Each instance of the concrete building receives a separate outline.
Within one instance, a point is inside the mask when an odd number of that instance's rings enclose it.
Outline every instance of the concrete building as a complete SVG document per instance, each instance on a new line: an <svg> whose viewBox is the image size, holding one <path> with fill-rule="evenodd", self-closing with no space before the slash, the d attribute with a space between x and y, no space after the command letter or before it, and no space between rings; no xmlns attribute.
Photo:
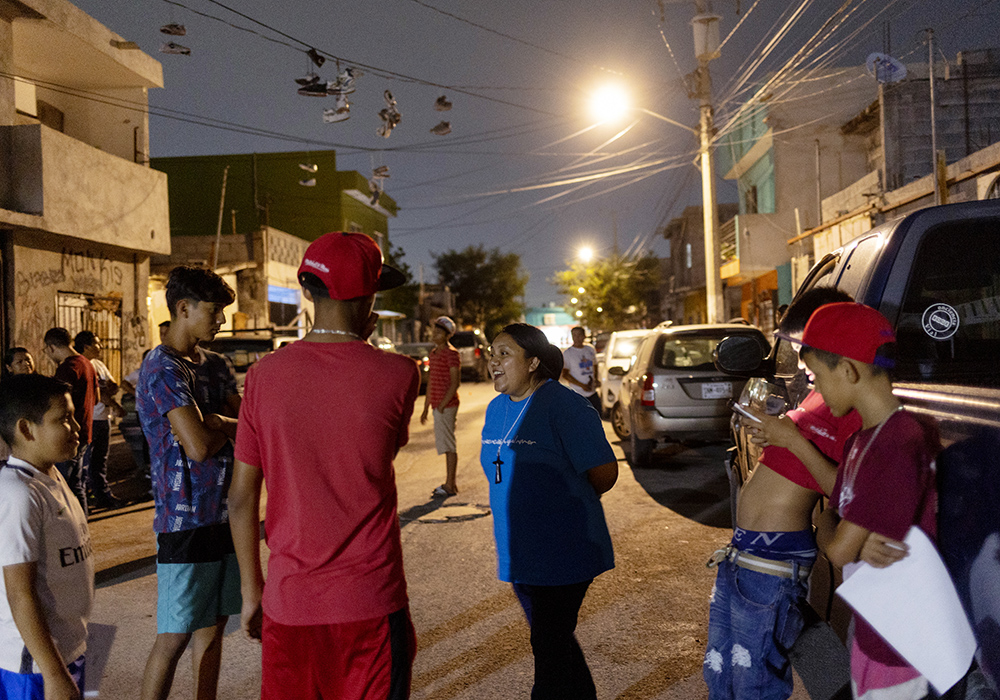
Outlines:
<svg viewBox="0 0 1000 700"><path fill-rule="evenodd" d="M374 238L386 252L388 248L388 218L396 216L396 202L385 193L373 204L367 176L355 171L337 171L335 151L313 151L158 158L152 159L152 167L169 175L172 250L169 255L153 258L151 293L154 317L159 321L168 314L162 299L162 282L170 268L181 263L214 267L237 291L237 303L229 308L227 329L268 328L293 324L305 328L305 312L311 315L310 303L302 298L295 274L308 243L329 231L360 231Z"/></svg>
<svg viewBox="0 0 1000 700"><path fill-rule="evenodd" d="M659 231L668 242L666 252L661 259L660 277L661 281L659 310L663 320L670 320L677 324L704 323L707 317L705 293L704 234L703 210L701 206L687 206L681 216L673 219ZM719 221L730 222L738 212L738 205L734 203L721 203L717 205Z"/></svg>
<svg viewBox="0 0 1000 700"><path fill-rule="evenodd" d="M716 153L719 172L738 183L739 215L723 225L719 233L720 247L724 253L720 270L726 289L726 314L730 316L746 313L748 301L753 307L753 316L768 328L771 320L765 317L790 300L793 290L788 240L820 222L821 201L868 173L867 146L864 135L843 132L841 126L871 103L877 93L876 82L861 67L790 73L771 85L767 83L726 122L731 125L719 140ZM766 314L759 313L762 306L770 307Z"/></svg>
<svg viewBox="0 0 1000 700"><path fill-rule="evenodd" d="M116 378L136 367L152 339L147 310L149 255L170 253L166 174L148 168L147 89L163 86L161 64L65 0L5 0L0 3L0 254L2 334L3 346L22 345L30 349L46 374L55 370L42 354L42 334L58 324L72 331L93 330L105 340L106 362Z"/></svg>
<svg viewBox="0 0 1000 700"><path fill-rule="evenodd" d="M935 182L932 173L928 72L926 65L907 66L908 78L900 83L886 86L882 98L843 124L842 131L865 135L869 173L822 201L822 223L788 240L793 252L793 280L798 283L817 259L883 222L935 204ZM938 148L945 151L947 165L941 176L944 203L1000 197L1000 63L1000 49L960 52L953 62L938 64L935 75ZM887 123L882 124L883 104Z"/></svg>

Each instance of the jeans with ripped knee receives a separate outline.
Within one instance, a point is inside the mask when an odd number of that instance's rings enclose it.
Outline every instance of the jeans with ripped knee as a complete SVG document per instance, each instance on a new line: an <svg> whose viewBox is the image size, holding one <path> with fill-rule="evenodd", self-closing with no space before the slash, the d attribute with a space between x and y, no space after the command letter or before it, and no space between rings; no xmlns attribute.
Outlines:
<svg viewBox="0 0 1000 700"><path fill-rule="evenodd" d="M709 688L709 700L785 700L792 694L792 671L788 653L804 625L801 606L805 605L806 585L800 581L738 567L729 561L722 561L718 566L717 579L711 595L708 641L702 674Z"/></svg>

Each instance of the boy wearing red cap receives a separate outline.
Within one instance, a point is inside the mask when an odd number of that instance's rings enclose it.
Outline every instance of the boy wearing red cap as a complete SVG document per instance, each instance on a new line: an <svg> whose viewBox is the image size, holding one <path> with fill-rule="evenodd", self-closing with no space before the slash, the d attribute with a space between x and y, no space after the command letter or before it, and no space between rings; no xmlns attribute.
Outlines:
<svg viewBox="0 0 1000 700"><path fill-rule="evenodd" d="M815 386L834 416L842 416L855 409L862 418L862 429L849 440L830 500L831 507L822 513L817 523L817 541L831 563L844 569L844 578L850 577L860 560L890 564L906 553L879 543L885 539L902 540L912 525L918 525L932 540L936 538L936 490L932 463L941 446L935 425L905 411L893 392L889 371L893 366L894 331L887 319L872 308L852 303L836 303L820 307L811 317L803 335L801 356L815 378ZM852 689L855 697L867 700L923 698L929 693L927 680L908 664L861 618L855 615L851 645ZM882 554L871 556L872 542ZM875 532L882 540L869 537Z"/></svg>
<svg viewBox="0 0 1000 700"><path fill-rule="evenodd" d="M862 424L856 412L834 418L817 393L810 391L795 410L780 418L751 411L761 422L746 424L754 442L764 446L757 465L739 493L732 541L714 555L710 563L719 567L711 596L708 638L702 672L712 700L741 700L790 697L793 687L789 651L804 627L803 609L806 604L806 582L818 552L811 517L819 498L831 492L846 441ZM852 300L848 294L834 288L815 287L795 298L781 321L779 336L797 346L811 313L825 304Z"/></svg>
<svg viewBox="0 0 1000 700"><path fill-rule="evenodd" d="M429 356L429 374L424 406L420 419L422 425L426 423L429 410L433 409L435 441L437 452L446 456L446 481L432 491L432 497L441 498L457 495L457 454L455 434L455 423L459 405L458 388L460 384L461 358L458 350L448 342L456 329L454 321L445 315L434 320L431 338L435 345Z"/></svg>
<svg viewBox="0 0 1000 700"><path fill-rule="evenodd" d="M409 357L376 349L364 340L373 332L378 316L372 312L376 292L398 286L406 280L400 272L384 264L379 246L362 233L327 233L309 245L298 273L305 297L315 302L315 325L305 337L257 361L248 372L236 441L236 464L229 496L230 518L241 575L243 601L242 626L251 638L263 641L262 700L335 698L346 700L373 698L396 700L408 697L415 644L404 578L393 458L408 439L408 426L419 386L418 367ZM262 481L267 486L266 529L269 554L267 586L262 573L259 540L259 512Z"/></svg>

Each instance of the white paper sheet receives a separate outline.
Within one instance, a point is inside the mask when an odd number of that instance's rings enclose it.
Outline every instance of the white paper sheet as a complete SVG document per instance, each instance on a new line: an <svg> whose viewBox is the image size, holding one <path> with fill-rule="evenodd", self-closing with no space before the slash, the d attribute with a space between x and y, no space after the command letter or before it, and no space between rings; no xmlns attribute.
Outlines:
<svg viewBox="0 0 1000 700"><path fill-rule="evenodd" d="M934 545L920 529L913 526L904 541L909 545L909 556L881 570L862 563L836 592L889 643L901 657L925 676L938 693L943 693L961 679L970 667L977 644L972 630L949 575Z"/></svg>

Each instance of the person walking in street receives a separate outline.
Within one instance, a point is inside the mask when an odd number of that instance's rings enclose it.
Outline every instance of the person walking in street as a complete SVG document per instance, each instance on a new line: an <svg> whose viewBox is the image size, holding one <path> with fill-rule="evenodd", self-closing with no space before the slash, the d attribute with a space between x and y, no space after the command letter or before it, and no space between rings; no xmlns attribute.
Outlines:
<svg viewBox="0 0 1000 700"><path fill-rule="evenodd" d="M528 619L534 663L533 700L584 700L596 698L596 688L575 634L579 610L587 590L596 576L614 567L613 548L599 497L614 485L618 476L618 464L599 418L587 401L558 382L562 372L563 356L538 328L519 322L506 327L493 341L489 366L495 389L502 394L489 403L482 435L481 464L490 483L490 501L493 514L499 579L511 583Z"/></svg>
<svg viewBox="0 0 1000 700"><path fill-rule="evenodd" d="M76 420L80 427L79 447L76 455L57 465L71 489L76 495L85 513L88 513L87 492L86 453L92 440L92 430L93 414L99 392L96 372L91 362L71 347L71 337L69 331L61 327L55 327L46 332L43 338L45 355L57 365L54 377L70 385Z"/></svg>
<svg viewBox="0 0 1000 700"><path fill-rule="evenodd" d="M384 264L380 247L362 232L325 234L308 246L297 275L305 297L315 303L315 325L305 337L260 359L248 371L236 442L236 466L230 493L231 525L240 565L243 598L242 625L250 638L262 641L262 700L401 700L408 697L416 640L410 616L404 573L393 459L408 439L408 428L420 383L417 366L409 357L381 350L366 343L378 320L373 308L376 293L405 283L402 273ZM262 483L267 486L266 531L270 554L266 586L261 567L259 513Z"/></svg>
<svg viewBox="0 0 1000 700"><path fill-rule="evenodd" d="M595 380L596 351L593 346L584 342L586 332L583 327L578 326L571 329L573 344L563 351L564 367L560 376L573 391L587 399L600 415L602 408L600 398L596 391Z"/></svg>
<svg viewBox="0 0 1000 700"><path fill-rule="evenodd" d="M85 470L88 475L89 490L95 505L100 508L113 509L121 506L124 502L112 494L107 475L107 463L110 447L110 431L112 415L120 417L123 412L115 397L118 393L119 388L107 366L102 362L103 345L99 337L90 330L78 333L74 339L74 349L90 361L93 366L98 379L98 401L94 407L91 445L85 457Z"/></svg>
<svg viewBox="0 0 1000 700"><path fill-rule="evenodd" d="M432 497L442 498L457 495L457 454L455 433L456 417L459 405L458 390L461 376L461 357L458 350L448 342L456 329L454 321L445 315L434 320L431 338L436 345L429 355L429 374L423 411L420 420L422 425L426 423L429 410L433 408L435 444L438 453L446 456L446 481L434 489Z"/></svg>
<svg viewBox="0 0 1000 700"><path fill-rule="evenodd" d="M195 699L212 700L216 697L223 633L228 616L240 611L239 574L229 527L226 495L232 474L233 449L239 400L232 366L221 356L198 346L213 339L225 320L224 308L233 302L236 294L223 279L210 270L181 266L171 270L166 287L166 298L172 321L162 344L152 350L141 365L137 388L137 410L143 431L149 440L157 538L157 636L145 667L141 696L143 700L167 700L178 661L191 641Z"/></svg>

